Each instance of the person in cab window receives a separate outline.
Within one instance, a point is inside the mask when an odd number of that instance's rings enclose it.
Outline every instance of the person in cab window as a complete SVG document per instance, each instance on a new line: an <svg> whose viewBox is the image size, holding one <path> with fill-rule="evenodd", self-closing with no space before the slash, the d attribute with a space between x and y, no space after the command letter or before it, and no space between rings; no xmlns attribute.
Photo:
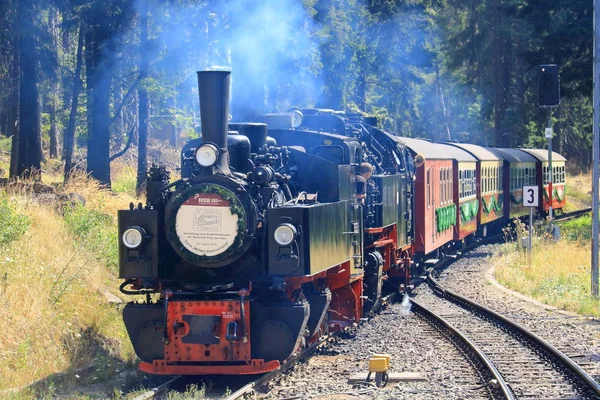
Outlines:
<svg viewBox="0 0 600 400"><path fill-rule="evenodd" d="M356 175L356 198L363 201L366 196L367 182L371 177L375 168L369 163L365 162L359 165L357 174Z"/></svg>

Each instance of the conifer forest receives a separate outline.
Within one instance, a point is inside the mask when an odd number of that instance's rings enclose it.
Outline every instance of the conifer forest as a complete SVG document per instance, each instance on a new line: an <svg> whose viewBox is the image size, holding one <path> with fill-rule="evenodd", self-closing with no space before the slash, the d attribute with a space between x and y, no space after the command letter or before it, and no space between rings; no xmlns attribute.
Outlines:
<svg viewBox="0 0 600 400"><path fill-rule="evenodd" d="M585 0L265 0L1 0L0 9L0 140L10 145L10 168L1 175L16 177L39 171L45 159L59 159L65 168L65 180L73 168L82 166L97 180L110 185L110 162L126 152L136 153L139 171L145 171L151 160L146 151L149 138L157 138L176 147L186 137L197 135L199 113L196 71L217 67L232 70L231 113L234 120L256 121L262 113L287 111L292 107L315 107L354 111L378 117L380 126L399 135L442 141L454 140L492 146L544 148L548 110L537 106L537 67L541 64L558 64L560 73L561 105L552 115L554 127L553 149L568 158L570 168L585 172L591 162L592 133L593 3Z"/></svg>

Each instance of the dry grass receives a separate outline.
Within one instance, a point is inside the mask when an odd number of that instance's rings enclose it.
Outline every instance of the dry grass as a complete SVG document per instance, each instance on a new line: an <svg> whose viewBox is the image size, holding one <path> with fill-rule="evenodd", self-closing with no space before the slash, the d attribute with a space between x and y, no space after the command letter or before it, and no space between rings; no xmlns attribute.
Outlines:
<svg viewBox="0 0 600 400"><path fill-rule="evenodd" d="M12 394L11 398L41 398L46 390L52 391L50 382L61 373L93 364L99 365L89 377L95 381L102 381L117 373L116 369L133 363L134 354L121 319L121 304L110 303L105 296L106 292L119 296L119 282L114 270L110 271L102 254L95 254L87 242L91 238L77 236L54 207L40 204L31 197L18 189L12 189L8 194L20 212L29 217L30 225L26 233L19 239L0 248L0 318L3 322L0 326L0 396L5 397L1 390L26 385L35 380L47 380L39 389L30 389L20 394ZM102 188L84 174L77 174L62 191L82 194L87 200L86 208L107 215L103 228L108 232L116 232L116 210L126 208L129 201L137 201L128 193L115 194ZM69 379L60 378L61 388L83 383L72 372ZM53 180L52 174L43 177L46 182ZM132 298L119 297L128 302Z"/></svg>
<svg viewBox="0 0 600 400"><path fill-rule="evenodd" d="M508 243L504 245L493 261L495 268L495 276L498 281L507 287L543 302L561 309L589 316L600 316L600 301L594 299L591 295L590 285L591 279L590 270L591 244L563 239L553 242L538 238L534 242L532 262L532 267L528 266L527 257L523 251L516 251L516 243Z"/></svg>
<svg viewBox="0 0 600 400"><path fill-rule="evenodd" d="M566 180L567 188L567 201L566 212L569 212L585 208L590 207L592 201L591 197L592 191L592 175L591 170L588 173L570 176L567 176Z"/></svg>
<svg viewBox="0 0 600 400"><path fill-rule="evenodd" d="M591 257L590 229L591 219L585 217L561 224L561 240L553 242L540 232L534 240L532 263L530 268L524 252L515 242L504 244L494 261L495 276L499 282L514 290L561 309L591 316L600 316L600 302L591 296L591 275L590 271ZM591 206L591 173L567 177L567 201L569 206L566 212Z"/></svg>

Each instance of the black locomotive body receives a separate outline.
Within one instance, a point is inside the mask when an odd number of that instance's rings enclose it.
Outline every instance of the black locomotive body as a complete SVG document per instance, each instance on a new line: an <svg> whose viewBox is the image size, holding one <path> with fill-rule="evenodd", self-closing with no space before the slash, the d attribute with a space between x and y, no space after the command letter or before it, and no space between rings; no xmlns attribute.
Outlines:
<svg viewBox="0 0 600 400"><path fill-rule="evenodd" d="M147 174L147 202L119 212L120 256L120 277L126 279L120 289L127 294L147 294L144 303L129 303L124 310L124 321L143 370L154 374L251 374L273 370L298 350L328 332L357 322L379 299L384 278L398 286L408 281L412 238L412 163L405 148L386 133L372 126L360 116L315 109L295 110L289 113L264 115L262 123L228 123L229 71L198 72L203 138L190 141L181 152L181 178L171 183L165 167L153 166ZM364 200L357 198L355 180L358 165L368 161L375 169Z"/></svg>

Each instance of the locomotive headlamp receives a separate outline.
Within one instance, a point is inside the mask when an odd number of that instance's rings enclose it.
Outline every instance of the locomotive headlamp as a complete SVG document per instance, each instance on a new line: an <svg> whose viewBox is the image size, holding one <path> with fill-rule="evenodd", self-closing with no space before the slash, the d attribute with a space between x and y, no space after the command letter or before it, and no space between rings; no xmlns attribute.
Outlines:
<svg viewBox="0 0 600 400"><path fill-rule="evenodd" d="M127 247L131 249L136 249L141 245L146 234L145 230L141 227L137 226L131 226L123 232L122 238L123 244Z"/></svg>
<svg viewBox="0 0 600 400"><path fill-rule="evenodd" d="M293 128L297 128L301 126L304 117L303 112L299 109L294 109L291 109L289 113L291 118L291 123Z"/></svg>
<svg viewBox="0 0 600 400"><path fill-rule="evenodd" d="M196 151L195 158L198 163L203 167L210 167L214 165L217 161L219 157L219 150L214 144L207 143L200 145Z"/></svg>
<svg viewBox="0 0 600 400"><path fill-rule="evenodd" d="M297 235L297 231L293 224L287 223L283 223L276 228L274 232L274 240L281 246L287 246L291 244L295 239Z"/></svg>

